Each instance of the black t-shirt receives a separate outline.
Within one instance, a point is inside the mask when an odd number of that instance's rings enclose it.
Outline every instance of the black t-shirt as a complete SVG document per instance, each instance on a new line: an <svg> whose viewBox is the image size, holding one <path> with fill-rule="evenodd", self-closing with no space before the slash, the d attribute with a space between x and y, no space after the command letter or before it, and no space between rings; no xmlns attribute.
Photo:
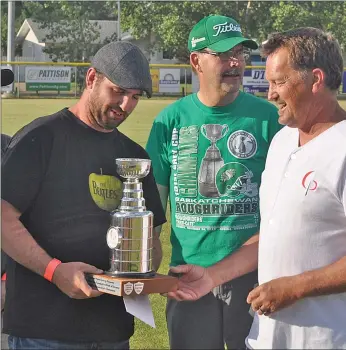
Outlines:
<svg viewBox="0 0 346 350"><path fill-rule="evenodd" d="M110 213L121 197L121 179L116 172L115 158L149 158L144 149L117 130L110 133L99 132L87 126L66 109L55 114L37 119L22 129L13 137L2 163L2 198L10 203L22 213L21 221L41 247L51 256L65 262L81 261L105 270L109 269L109 249L106 243L106 233L110 223ZM119 341L127 339L133 334L133 317L126 312L122 298L105 294L96 298L80 300L70 298L64 294L53 284L10 259L7 266L7 295L4 318L4 332L15 336L70 341ZM161 225L166 221L154 178L151 171L143 180L143 189L147 209L154 213L154 226Z"/></svg>
<svg viewBox="0 0 346 350"><path fill-rule="evenodd" d="M4 155L9 143L10 143L11 137L5 134L1 134L1 159L2 159ZM6 254L1 250L1 277L5 272L6 262L8 258Z"/></svg>

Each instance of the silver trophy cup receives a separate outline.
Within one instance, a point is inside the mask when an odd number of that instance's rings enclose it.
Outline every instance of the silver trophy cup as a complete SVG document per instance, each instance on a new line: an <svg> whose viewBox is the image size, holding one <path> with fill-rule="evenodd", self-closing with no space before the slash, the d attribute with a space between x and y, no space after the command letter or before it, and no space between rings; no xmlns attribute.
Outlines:
<svg viewBox="0 0 346 350"><path fill-rule="evenodd" d="M210 124L204 124L201 128L201 132L207 139L211 141L211 146L209 146L201 163L198 178L199 186L199 190L200 194L206 197L219 197L220 195L217 189L216 182L216 175L220 168L224 165L224 161L222 157L219 149L216 145L217 141L223 138L228 131L228 125Z"/></svg>
<svg viewBox="0 0 346 350"><path fill-rule="evenodd" d="M126 179L124 183L123 194L119 208L111 213L111 224L107 232L107 244L110 249L110 270L104 273L111 276L128 277L153 277L155 273L152 268L153 228L153 213L146 210L145 203L143 196L142 183L138 180L147 176L150 170L151 161L147 159L124 158L120 158L116 160L117 171L120 176Z"/></svg>

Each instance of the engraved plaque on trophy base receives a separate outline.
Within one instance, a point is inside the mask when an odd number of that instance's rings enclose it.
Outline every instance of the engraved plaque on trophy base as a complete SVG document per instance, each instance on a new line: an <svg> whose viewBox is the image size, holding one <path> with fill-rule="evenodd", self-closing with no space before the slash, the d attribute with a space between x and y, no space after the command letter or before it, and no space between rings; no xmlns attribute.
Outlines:
<svg viewBox="0 0 346 350"><path fill-rule="evenodd" d="M86 274L86 280L91 287L105 293L120 296L143 295L158 293L166 293L177 290L178 278L166 275L158 274L151 278L118 277L113 277L103 274L100 275L96 274Z"/></svg>

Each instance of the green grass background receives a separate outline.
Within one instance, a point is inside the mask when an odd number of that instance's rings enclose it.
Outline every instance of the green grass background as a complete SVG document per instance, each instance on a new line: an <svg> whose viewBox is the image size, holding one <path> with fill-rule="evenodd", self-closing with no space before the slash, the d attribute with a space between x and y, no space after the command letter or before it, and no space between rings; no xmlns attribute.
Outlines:
<svg viewBox="0 0 346 350"><path fill-rule="evenodd" d="M7 99L1 101L1 111L2 133L12 135L23 126L37 117L47 115L56 112L64 107L68 107L75 103L77 100L67 99ZM156 330L136 319L135 335L131 338L131 348L136 349L169 349L167 331L165 317L165 310L166 298L159 295L150 295L156 326ZM137 107L130 117L121 125L119 129L128 136L144 147L146 143L151 126L156 115L165 107L175 101L171 100L146 100L142 99L139 103ZM163 273L167 273L170 259L170 245L169 236L170 232L169 223L169 212L168 215L168 222L164 226L161 235L163 250L163 260L159 272ZM346 101L340 101L341 106L346 110Z"/></svg>

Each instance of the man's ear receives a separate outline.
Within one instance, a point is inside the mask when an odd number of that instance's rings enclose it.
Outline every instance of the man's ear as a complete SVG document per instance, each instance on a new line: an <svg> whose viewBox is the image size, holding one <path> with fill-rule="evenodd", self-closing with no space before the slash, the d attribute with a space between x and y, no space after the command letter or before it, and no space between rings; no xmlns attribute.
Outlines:
<svg viewBox="0 0 346 350"><path fill-rule="evenodd" d="M198 53L194 52L193 51L190 55L190 62L191 66L195 69L196 72L201 72L200 60L199 57Z"/></svg>
<svg viewBox="0 0 346 350"><path fill-rule="evenodd" d="M86 89L91 89L93 87L96 80L96 72L95 68L91 67L90 67L87 72L86 75L86 82L85 80L86 85Z"/></svg>
<svg viewBox="0 0 346 350"><path fill-rule="evenodd" d="M312 70L312 76L313 80L312 85L312 92L316 93L317 92L322 88L325 86L325 82L326 76L324 72L319 68L316 68Z"/></svg>

